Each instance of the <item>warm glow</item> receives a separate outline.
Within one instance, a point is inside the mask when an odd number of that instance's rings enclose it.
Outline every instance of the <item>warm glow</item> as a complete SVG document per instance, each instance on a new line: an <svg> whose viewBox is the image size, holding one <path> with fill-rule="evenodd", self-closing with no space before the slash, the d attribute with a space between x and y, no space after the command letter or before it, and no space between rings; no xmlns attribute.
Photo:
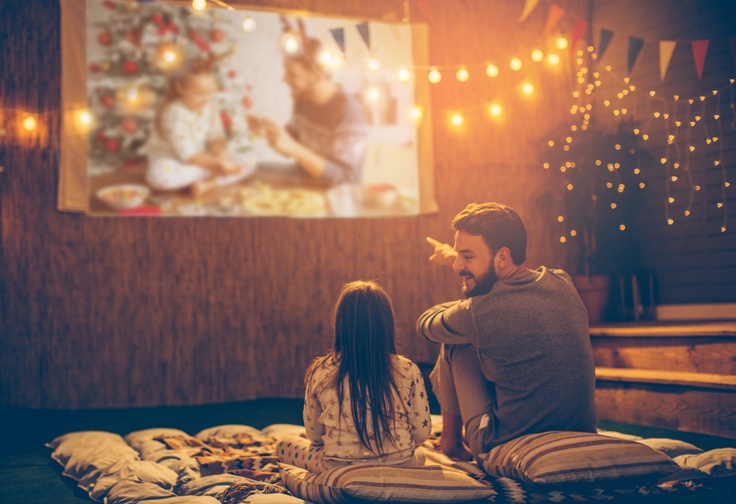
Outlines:
<svg viewBox="0 0 736 504"><path fill-rule="evenodd" d="M530 95L534 93L534 87L533 83L525 82L521 84L521 88L522 92L526 95Z"/></svg>
<svg viewBox="0 0 736 504"><path fill-rule="evenodd" d="M568 40L564 37L561 36L556 39L555 43L557 48L561 50L563 50L567 48L569 44Z"/></svg>
<svg viewBox="0 0 736 504"><path fill-rule="evenodd" d="M411 76L411 74L407 68L403 67L402 67L398 70L397 75L397 79L401 82L408 82Z"/></svg>
<svg viewBox="0 0 736 504"><path fill-rule="evenodd" d="M413 120L417 121L421 119L422 113L421 108L417 106L413 106L410 111L410 116Z"/></svg>
<svg viewBox="0 0 736 504"><path fill-rule="evenodd" d="M571 237L575 237L577 235L577 231L573 229L574 230L570 230L570 235Z"/></svg>
<svg viewBox="0 0 736 504"><path fill-rule="evenodd" d="M552 53L547 55L547 62L552 65L558 65L560 62L560 57L558 54Z"/></svg>
<svg viewBox="0 0 736 504"><path fill-rule="evenodd" d="M517 71L521 69L523 65L521 59L517 58L519 57L513 57L509 62L509 66L512 70Z"/></svg>
<svg viewBox="0 0 736 504"><path fill-rule="evenodd" d="M205 9L207 5L207 4L206 0L193 0L192 3L192 8L197 11L201 11Z"/></svg>
<svg viewBox="0 0 736 504"><path fill-rule="evenodd" d="M488 64L486 68L486 75L492 78L498 76L499 72L499 68L494 64Z"/></svg>
<svg viewBox="0 0 736 504"><path fill-rule="evenodd" d="M24 128L29 131L33 131L37 126L37 120L32 116L28 116L23 120L23 124L22 122Z"/></svg>
<svg viewBox="0 0 736 504"><path fill-rule="evenodd" d="M670 219L667 220L668 225L670 225L674 224L674 220L670 218Z"/></svg>
<svg viewBox="0 0 736 504"><path fill-rule="evenodd" d="M490 105L489 110L490 114L495 117L499 117L503 113L503 109L501 105L496 103L494 103Z"/></svg>
<svg viewBox="0 0 736 504"><path fill-rule="evenodd" d="M380 97L381 94L379 89L375 87L370 87L366 92L366 97L369 101L373 102L377 101Z"/></svg>
<svg viewBox="0 0 736 504"><path fill-rule="evenodd" d="M81 124L85 126L87 126L91 124L93 120L93 116L91 112L89 110L85 110L80 113L79 118Z"/></svg>
<svg viewBox="0 0 736 504"><path fill-rule="evenodd" d="M531 59L535 62L541 62L544 58L544 52L539 49L534 49L531 54Z"/></svg>
<svg viewBox="0 0 736 504"><path fill-rule="evenodd" d="M332 59L332 55L328 50L325 50L321 51L318 57L318 62L319 60L320 65L325 66L329 65L331 63Z"/></svg>
<svg viewBox="0 0 736 504"><path fill-rule="evenodd" d="M370 58L372 59L369 59L367 65L369 70L374 71L376 71L380 69L380 64L378 60L374 58Z"/></svg>
<svg viewBox="0 0 736 504"><path fill-rule="evenodd" d="M458 81L463 82L467 81L469 77L469 73L467 69L465 67L461 67L456 73L456 77Z"/></svg>
<svg viewBox="0 0 736 504"><path fill-rule="evenodd" d="M251 32L255 31L256 27L256 23L254 19L247 15L242 24L242 29L246 32Z"/></svg>
<svg viewBox="0 0 736 504"><path fill-rule="evenodd" d="M621 224L619 227L620 230L623 231L627 228L626 227L624 224Z"/></svg>
<svg viewBox="0 0 736 504"><path fill-rule="evenodd" d="M452 115L451 120L451 121L453 125L458 127L462 125L464 121L463 117L460 113L456 113Z"/></svg>
<svg viewBox="0 0 736 504"><path fill-rule="evenodd" d="M560 238L560 242L563 243L565 243L567 240L565 236L561 236Z"/></svg>
<svg viewBox="0 0 736 504"><path fill-rule="evenodd" d="M557 219L558 221L559 222L564 222L564 216L560 215L560 217L559 215Z"/></svg>
<svg viewBox="0 0 736 504"><path fill-rule="evenodd" d="M173 63L177 58L176 52L170 49L166 49L162 54L162 59L167 63Z"/></svg>
<svg viewBox="0 0 736 504"><path fill-rule="evenodd" d="M441 74L436 67L432 67L428 75L428 80L432 83L439 83L442 77Z"/></svg>
<svg viewBox="0 0 736 504"><path fill-rule="evenodd" d="M281 42L282 48L286 53L293 54L299 51L301 46L300 42L294 34L288 33L284 34Z"/></svg>

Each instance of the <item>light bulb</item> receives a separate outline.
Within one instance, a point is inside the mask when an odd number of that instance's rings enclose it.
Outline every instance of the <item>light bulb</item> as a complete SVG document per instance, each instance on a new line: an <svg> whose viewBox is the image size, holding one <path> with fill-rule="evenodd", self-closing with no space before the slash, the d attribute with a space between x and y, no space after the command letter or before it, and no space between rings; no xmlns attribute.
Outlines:
<svg viewBox="0 0 736 504"><path fill-rule="evenodd" d="M370 58L368 61L367 65L369 70L374 71L375 71L379 70L380 66L380 64L378 60L374 58Z"/></svg>
<svg viewBox="0 0 736 504"><path fill-rule="evenodd" d="M206 4L207 4L206 0L193 0L192 3L192 8L197 11L202 11L206 8Z"/></svg>
<svg viewBox="0 0 736 504"><path fill-rule="evenodd" d="M467 81L469 77L469 73L467 69L465 67L461 67L456 73L456 77L458 81L463 82Z"/></svg>
<svg viewBox="0 0 736 504"><path fill-rule="evenodd" d="M509 66L512 70L517 71L519 71L522 67L523 66L522 61L517 57L513 57L509 62Z"/></svg>
<svg viewBox="0 0 736 504"><path fill-rule="evenodd" d="M561 50L563 50L567 48L569 44L567 38L561 36L557 38L555 42L557 48Z"/></svg>
<svg viewBox="0 0 736 504"><path fill-rule="evenodd" d="M23 126L26 130L30 131L34 130L37 126L37 120L32 116L28 116L22 121Z"/></svg>
<svg viewBox="0 0 736 504"><path fill-rule="evenodd" d="M560 62L560 58L559 54L551 53L547 55L547 62L551 65L555 66L559 64Z"/></svg>
<svg viewBox="0 0 736 504"><path fill-rule="evenodd" d="M397 75L397 79L401 82L407 82L411 79L411 74L407 68L403 67L402 67L398 70Z"/></svg>
<svg viewBox="0 0 736 504"><path fill-rule="evenodd" d="M410 111L410 116L413 120L418 121L420 118L421 120L422 112L421 108L417 106L413 106Z"/></svg>
<svg viewBox="0 0 736 504"><path fill-rule="evenodd" d="M534 49L531 54L531 57L532 61L537 62L541 62L544 58L544 53L539 49Z"/></svg>
<svg viewBox="0 0 736 504"><path fill-rule="evenodd" d="M428 75L428 80L432 83L439 83L442 77L441 74L438 70L437 67L433 66L430 71Z"/></svg>
<svg viewBox="0 0 736 504"><path fill-rule="evenodd" d="M452 115L451 120L451 121L454 126L458 126L458 127L462 125L464 121L463 117L460 113L456 113Z"/></svg>
<svg viewBox="0 0 736 504"><path fill-rule="evenodd" d="M499 73L499 69L496 65L491 63L486 66L486 75L492 78L496 77Z"/></svg>
<svg viewBox="0 0 736 504"><path fill-rule="evenodd" d="M490 114L495 117L499 117L503 113L503 109L501 105L496 103L494 103L490 105L489 110Z"/></svg>
<svg viewBox="0 0 736 504"><path fill-rule="evenodd" d="M532 83L528 82L524 82L521 86L522 93L526 95L532 95L534 92L534 86Z"/></svg>
<svg viewBox="0 0 736 504"><path fill-rule="evenodd" d="M256 24L255 20L251 17L247 15L242 24L242 29L246 32L253 32L256 28Z"/></svg>

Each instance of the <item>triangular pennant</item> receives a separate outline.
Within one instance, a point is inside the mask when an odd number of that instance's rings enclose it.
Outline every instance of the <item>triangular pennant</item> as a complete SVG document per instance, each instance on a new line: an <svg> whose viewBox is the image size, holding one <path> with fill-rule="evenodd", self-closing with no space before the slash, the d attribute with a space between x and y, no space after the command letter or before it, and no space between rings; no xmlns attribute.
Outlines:
<svg viewBox="0 0 736 504"><path fill-rule="evenodd" d="M628 62L628 73L630 74L632 70L644 44L644 40L640 38L629 36Z"/></svg>
<svg viewBox="0 0 736 504"><path fill-rule="evenodd" d="M702 80L702 75L706 56L710 40L694 40L691 44L692 46L693 56L699 80Z"/></svg>
<svg viewBox="0 0 736 504"><path fill-rule="evenodd" d="M571 51L575 50L578 40L580 39L587 28L588 22L585 20L576 17L574 21L573 29L572 42L570 47Z"/></svg>
<svg viewBox="0 0 736 504"><path fill-rule="evenodd" d="M540 0L526 0L522 13L519 19L520 22L523 22L528 17L538 4Z"/></svg>
<svg viewBox="0 0 736 504"><path fill-rule="evenodd" d="M428 23L433 23L433 18L432 8L428 1L429 0L416 0L416 6Z"/></svg>
<svg viewBox="0 0 736 504"><path fill-rule="evenodd" d="M548 35L551 30L555 27L565 13L565 10L555 4L551 4L545 26L543 31L543 35Z"/></svg>
<svg viewBox="0 0 736 504"><path fill-rule="evenodd" d="M600 60L606 51L614 35L613 31L603 28L602 28L600 32L600 38L598 56Z"/></svg>
<svg viewBox="0 0 736 504"><path fill-rule="evenodd" d="M734 62L734 66L736 66L736 36L732 36L728 38L728 42L730 47L731 52L733 61Z"/></svg>
<svg viewBox="0 0 736 504"><path fill-rule="evenodd" d="M357 30L359 33L367 48L370 49L371 47L370 33L369 26L368 22L362 22L355 25Z"/></svg>
<svg viewBox="0 0 736 504"><path fill-rule="evenodd" d="M677 41L660 41L660 74L662 82L664 79L674 51L677 44Z"/></svg>
<svg viewBox="0 0 736 504"><path fill-rule="evenodd" d="M329 29L335 41L338 45L343 53L345 52L345 39L344 28L336 28L332 29Z"/></svg>

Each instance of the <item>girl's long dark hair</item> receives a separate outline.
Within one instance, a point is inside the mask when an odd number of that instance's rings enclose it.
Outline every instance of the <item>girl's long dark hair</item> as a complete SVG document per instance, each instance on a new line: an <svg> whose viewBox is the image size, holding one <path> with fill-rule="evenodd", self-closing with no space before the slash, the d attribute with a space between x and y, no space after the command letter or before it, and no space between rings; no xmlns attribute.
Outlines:
<svg viewBox="0 0 736 504"><path fill-rule="evenodd" d="M362 445L370 449L374 449L380 454L384 453L383 439L387 439L395 446L391 425L395 422L394 393L399 394L394 377L392 356L396 354L394 313L391 301L386 293L377 283L370 281L355 281L344 285L335 307L334 348L328 355L316 360L311 367L311 371L331 358L339 363L335 383L341 415L346 376L349 388L351 411L358 437ZM373 435L369 435L369 417Z"/></svg>

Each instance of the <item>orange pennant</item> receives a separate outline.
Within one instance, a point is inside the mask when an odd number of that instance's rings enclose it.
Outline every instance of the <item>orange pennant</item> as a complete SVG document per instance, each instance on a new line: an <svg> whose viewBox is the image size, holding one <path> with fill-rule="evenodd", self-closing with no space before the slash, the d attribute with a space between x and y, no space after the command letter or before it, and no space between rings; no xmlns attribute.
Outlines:
<svg viewBox="0 0 736 504"><path fill-rule="evenodd" d="M674 51L677 44L677 41L666 41L662 40L664 41L660 41L660 74L661 80L664 80L669 65Z"/></svg>
<svg viewBox="0 0 736 504"><path fill-rule="evenodd" d="M551 4L550 8L544 29L543 35L548 35L554 27L558 24L565 12L565 10L555 4Z"/></svg>
<svg viewBox="0 0 736 504"><path fill-rule="evenodd" d="M539 2L539 0L526 0L522 13L520 17L519 21L522 22L528 17L535 8Z"/></svg>
<svg viewBox="0 0 736 504"><path fill-rule="evenodd" d="M572 42L570 48L573 53L576 48L577 43L587 28L588 22L580 18L575 17L573 28Z"/></svg>

